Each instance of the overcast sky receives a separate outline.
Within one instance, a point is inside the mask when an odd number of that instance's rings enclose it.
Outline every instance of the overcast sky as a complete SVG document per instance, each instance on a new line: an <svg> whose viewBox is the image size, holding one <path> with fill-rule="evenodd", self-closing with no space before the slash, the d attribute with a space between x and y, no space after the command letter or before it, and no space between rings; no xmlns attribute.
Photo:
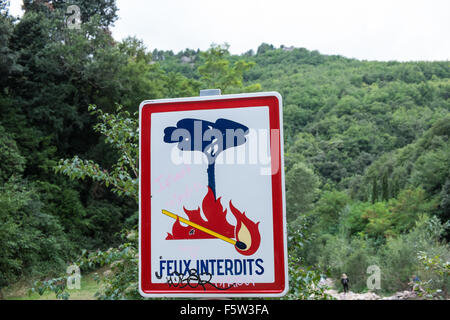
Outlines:
<svg viewBox="0 0 450 320"><path fill-rule="evenodd" d="M242 53L251 49L255 50L263 41L279 47L280 45L301 47L327 54L338 54L348 57L369 60L450 60L450 0L277 0L273 1L257 0L117 0L119 18L113 29L113 36L119 40L131 34L143 40L150 50L157 48L177 52L186 48L206 50L212 43L229 43L231 53ZM11 4L10 12L14 15L19 15L22 0L10 0Z"/></svg>

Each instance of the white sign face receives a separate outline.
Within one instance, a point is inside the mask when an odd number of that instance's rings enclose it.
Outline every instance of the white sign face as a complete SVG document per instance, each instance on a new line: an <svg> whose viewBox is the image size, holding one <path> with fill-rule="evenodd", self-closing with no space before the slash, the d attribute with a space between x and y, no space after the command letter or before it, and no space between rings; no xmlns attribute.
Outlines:
<svg viewBox="0 0 450 320"><path fill-rule="evenodd" d="M197 265L202 266L199 272L205 271L212 275L214 283L265 283L274 281L272 198L271 176L260 173L270 166L270 147L269 134L257 134L257 132L270 132L268 107L249 108L153 113L151 117L151 154L160 153L151 163L151 188L152 192L151 213L152 224L151 237L151 252L152 270L158 270L159 280L155 273L152 274L152 282L165 282L169 272L175 269L180 272L179 265L197 269ZM183 118L200 119L215 123L219 117L242 123L256 131L254 135L248 138L247 143L221 152L216 159L215 174L217 201L212 193L208 193L207 157L200 151L188 152L179 150L176 145L164 142L164 129L174 125ZM257 224L261 239L259 247L254 254L247 256L237 251L234 245L215 237L208 239L178 239L172 230L175 220L162 213L163 209L187 219L190 219L184 210L195 210L200 207L199 213L204 222L208 221L204 209L212 211L211 215L217 211L226 212L225 219L232 227L238 224L229 206L230 201L239 212L245 212L247 217ZM257 149L259 143L264 149L264 164L258 158L256 163L250 163L249 145L254 144ZM209 208L201 206L205 202L213 204ZM193 236L199 231L192 227ZM166 240L170 234L175 238L171 240Z"/></svg>
<svg viewBox="0 0 450 320"><path fill-rule="evenodd" d="M164 296L279 296L287 292L287 273L281 121L281 97L276 93L263 94L237 95L149 101L141 104L140 229L140 291L145 297Z"/></svg>

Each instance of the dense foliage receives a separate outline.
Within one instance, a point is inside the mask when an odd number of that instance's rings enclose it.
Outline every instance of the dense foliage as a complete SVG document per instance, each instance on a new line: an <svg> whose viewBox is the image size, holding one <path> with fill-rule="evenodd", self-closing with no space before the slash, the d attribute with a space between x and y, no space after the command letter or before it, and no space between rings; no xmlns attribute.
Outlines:
<svg viewBox="0 0 450 320"><path fill-rule="evenodd" d="M337 279L344 272L349 274L351 291L366 291L367 267L375 264L381 268L381 291L388 292L409 288L412 274L419 275L427 297L436 298L447 294L450 251L446 242L450 237L450 62L390 62L360 61L339 56L329 56L305 49L264 44L242 55L230 55L227 45L213 45L206 51L187 49L181 52L148 50L140 40L131 37L120 41L113 40L109 27L117 18L117 8L113 0L89 1L82 0L70 1L82 8L82 23L79 30L66 28L66 1L24 1L25 14L19 19L9 16L6 0L0 2L0 289L22 278L43 279L64 273L66 265L76 260L84 270L108 264L112 272L101 298L139 298L136 285L137 175L137 109L140 102L147 99L198 95L198 89L218 87L225 93L257 91L278 91L283 95L286 181L291 287L289 298L326 298L317 284L322 273ZM56 288L53 282L43 281L38 286Z"/></svg>

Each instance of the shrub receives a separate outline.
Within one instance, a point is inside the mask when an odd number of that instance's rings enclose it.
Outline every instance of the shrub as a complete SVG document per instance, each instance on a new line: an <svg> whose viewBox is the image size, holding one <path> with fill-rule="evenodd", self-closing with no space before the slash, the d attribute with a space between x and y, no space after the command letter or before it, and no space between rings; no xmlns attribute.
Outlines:
<svg viewBox="0 0 450 320"><path fill-rule="evenodd" d="M12 178L0 187L0 268L1 272L0 287L5 285L21 276L33 276L54 275L63 270L68 260L75 255L73 249L64 232L62 227L56 218L42 211L43 204L33 186L18 179Z"/></svg>

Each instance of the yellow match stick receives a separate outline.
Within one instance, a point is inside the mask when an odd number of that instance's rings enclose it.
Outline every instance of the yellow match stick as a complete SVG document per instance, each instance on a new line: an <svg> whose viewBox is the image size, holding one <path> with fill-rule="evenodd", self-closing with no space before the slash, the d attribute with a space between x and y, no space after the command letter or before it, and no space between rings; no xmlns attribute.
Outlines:
<svg viewBox="0 0 450 320"><path fill-rule="evenodd" d="M240 241L237 241L233 239L227 237L209 229L190 221L177 215L173 213L163 209L162 213L174 219L178 219L182 222L188 225L204 232L213 236L229 243L238 247L239 249L244 250L247 248L246 244Z"/></svg>

